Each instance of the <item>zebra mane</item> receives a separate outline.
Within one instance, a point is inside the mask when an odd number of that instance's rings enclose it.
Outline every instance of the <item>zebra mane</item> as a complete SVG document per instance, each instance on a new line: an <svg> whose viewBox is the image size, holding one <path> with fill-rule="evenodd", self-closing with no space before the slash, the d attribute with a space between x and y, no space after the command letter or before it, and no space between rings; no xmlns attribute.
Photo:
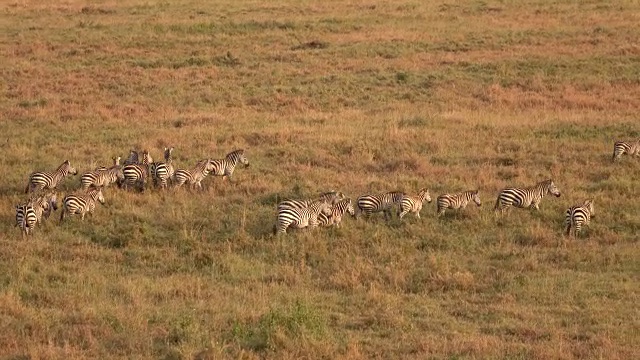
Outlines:
<svg viewBox="0 0 640 360"><path fill-rule="evenodd" d="M57 169L57 171L62 170L64 167L69 166L70 166L70 162L69 160L65 160Z"/></svg>

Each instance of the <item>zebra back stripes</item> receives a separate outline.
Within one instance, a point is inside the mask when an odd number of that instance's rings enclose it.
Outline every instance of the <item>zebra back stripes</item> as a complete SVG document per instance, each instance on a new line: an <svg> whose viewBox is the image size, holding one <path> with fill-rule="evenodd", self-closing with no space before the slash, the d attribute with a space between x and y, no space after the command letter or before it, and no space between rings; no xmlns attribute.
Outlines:
<svg viewBox="0 0 640 360"><path fill-rule="evenodd" d="M285 234L288 227L297 228L302 228L309 227L313 228L319 226L318 216L321 212L329 216L331 209L330 204L325 201L316 201L304 208L283 208L278 210L276 224L275 228L276 234Z"/></svg>
<svg viewBox="0 0 640 360"><path fill-rule="evenodd" d="M66 176L70 174L74 175L77 174L77 170L71 166L69 160L65 160L54 172L35 172L30 174L29 181L25 189L25 193L47 189L55 189Z"/></svg>
<svg viewBox="0 0 640 360"><path fill-rule="evenodd" d="M565 220L565 235L570 236L572 232L576 238L581 230L582 226L589 226L591 217L595 217L594 209L593 200L588 199L581 205L576 205L571 207L566 211Z"/></svg>
<svg viewBox="0 0 640 360"><path fill-rule="evenodd" d="M223 159L218 159L210 161L212 162L214 168L211 174L217 176L223 176L223 180L227 178L231 181L232 173L239 162L248 167L249 165L249 161L245 155L245 151L243 149L239 149L231 152Z"/></svg>
<svg viewBox="0 0 640 360"><path fill-rule="evenodd" d="M101 188L93 188L84 193L70 194L64 197L63 201L63 205L60 218L61 223L64 219L66 213L70 216L76 214L80 214L82 220L84 220L85 214L88 213L92 214L95 209L95 202L98 201L102 204L105 202Z"/></svg>
<svg viewBox="0 0 640 360"><path fill-rule="evenodd" d="M34 198L30 198L27 203L16 205L16 226L20 228L23 239L27 236L32 235L36 224L40 222L44 212L50 209L50 203L46 196L42 195Z"/></svg>
<svg viewBox="0 0 640 360"><path fill-rule="evenodd" d="M99 187L104 187L116 182L121 181L125 179L124 174L123 168L118 165L116 165L104 170L100 170L88 172L82 175L81 180L81 190L87 190L90 186Z"/></svg>
<svg viewBox="0 0 640 360"><path fill-rule="evenodd" d="M627 141L618 141L614 143L614 148L612 160L614 162L622 156L622 155L627 154L630 156L640 157L640 138L639 140L626 142Z"/></svg>
<svg viewBox="0 0 640 360"><path fill-rule="evenodd" d="M481 206L481 202L478 190L473 190L471 191L466 191L461 193L453 194L443 194L437 197L437 215L440 216L444 215L446 209L465 209L469 202L473 201L477 206Z"/></svg>
<svg viewBox="0 0 640 360"><path fill-rule="evenodd" d="M326 214L321 211L318 215L318 220L319 226L329 226L334 225L339 228L342 218L345 213L349 213L351 216L355 216L355 210L352 203L351 199L347 198L340 201L331 206L330 210L330 214Z"/></svg>
<svg viewBox="0 0 640 360"><path fill-rule="evenodd" d="M159 186L163 189L167 187L169 181L174 174L175 171L172 162L172 155L173 147L164 147L164 156L165 162L155 163L152 167L152 173L154 184Z"/></svg>
<svg viewBox="0 0 640 360"><path fill-rule="evenodd" d="M179 187L186 183L190 184L192 188L199 187L197 188L202 189L201 181L213 170L213 164L211 163L211 159L205 159L197 162L192 170L180 169L176 170L173 176L173 182L175 187Z"/></svg>
<svg viewBox="0 0 640 360"><path fill-rule="evenodd" d="M329 192L321 193L317 199L303 200L286 199L278 203L278 210L285 208L304 208L308 206L312 203L316 201L324 201L333 205L334 205L341 200L345 199L345 196L342 192L334 191Z"/></svg>
<svg viewBox="0 0 640 360"><path fill-rule="evenodd" d="M150 174L149 164L151 159L146 149L143 153L141 163L138 164L136 163L125 165L122 170L123 170L124 181L122 186L127 189L136 185L138 185L142 191L144 189L144 185L146 181Z"/></svg>
<svg viewBox="0 0 640 360"><path fill-rule="evenodd" d="M382 194L374 195L363 195L358 198L356 202L358 212L364 214L368 219L373 213L384 212L385 218L390 217L391 208L395 205L400 203L405 194L402 192L395 191Z"/></svg>
<svg viewBox="0 0 640 360"><path fill-rule="evenodd" d="M399 218L403 218L406 214L410 212L414 213L417 218L420 218L420 212L425 201L430 203L432 200L428 189L424 188L419 191L417 196L404 195L400 201Z"/></svg>
<svg viewBox="0 0 640 360"><path fill-rule="evenodd" d="M497 199L494 207L494 211L499 211L502 213L510 206L512 206L520 208L531 207L539 211L539 204L544 195L548 193L552 194L557 197L561 196L560 190L557 188L552 179L548 179L528 188L506 188L501 191Z"/></svg>

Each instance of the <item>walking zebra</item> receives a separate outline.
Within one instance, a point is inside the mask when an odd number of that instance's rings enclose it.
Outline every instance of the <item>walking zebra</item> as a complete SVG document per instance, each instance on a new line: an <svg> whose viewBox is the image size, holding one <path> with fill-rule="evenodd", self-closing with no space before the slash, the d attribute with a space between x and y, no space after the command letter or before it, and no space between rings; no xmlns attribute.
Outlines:
<svg viewBox="0 0 640 360"><path fill-rule="evenodd" d="M634 142L633 141L627 142L621 141L615 142L612 161L614 162L618 159L625 154L632 156L640 157L640 138Z"/></svg>
<svg viewBox="0 0 640 360"><path fill-rule="evenodd" d="M424 188L419 191L417 196L404 195L400 202L399 214L399 218L402 219L406 214L410 212L414 213L417 218L420 218L420 212L425 201L431 203L432 200L428 189Z"/></svg>
<svg viewBox="0 0 640 360"><path fill-rule="evenodd" d="M402 192L394 191L376 195L363 195L358 198L356 202L357 204L358 215L363 212L368 219L372 213L384 212L385 218L390 218L392 207L400 203L405 194Z"/></svg>
<svg viewBox="0 0 640 360"><path fill-rule="evenodd" d="M143 151L142 159L141 163L137 163L125 165L122 170L124 178L122 185L125 189L138 185L143 192L144 190L144 185L146 181L149 176L149 169L150 157L147 151Z"/></svg>
<svg viewBox="0 0 640 360"><path fill-rule="evenodd" d="M123 169L120 165L116 165L104 170L93 171L83 174L81 178L81 190L87 190L90 186L99 187L105 187L113 183L120 182L125 179Z"/></svg>
<svg viewBox="0 0 640 360"><path fill-rule="evenodd" d="M244 149L240 149L231 152L223 159L218 159L210 161L214 167L213 171L211 173L215 176L223 176L223 180L227 178L231 181L231 178L235 168L238 163L242 163L247 167L249 166L249 162L244 153Z"/></svg>
<svg viewBox="0 0 640 360"><path fill-rule="evenodd" d="M103 205L105 202L101 188L93 188L88 191L83 193L71 194L64 197L62 210L60 218L60 222L64 221L65 214L71 215L80 214L82 220L84 220L85 214L88 213L92 214L95 209L95 202L98 201Z"/></svg>
<svg viewBox="0 0 640 360"><path fill-rule="evenodd" d="M573 237L577 237L579 232L581 231L582 226L589 226L591 217L595 217L594 210L593 200L586 200L582 205L576 205L571 207L566 211L565 222L566 227L565 232L567 236L571 235L573 229Z"/></svg>
<svg viewBox="0 0 640 360"><path fill-rule="evenodd" d="M481 202L478 190L474 190L455 194L443 194L437 197L437 213L438 217L444 215L446 209L465 209L469 202L472 201L478 206L481 206Z"/></svg>
<svg viewBox="0 0 640 360"><path fill-rule="evenodd" d="M214 168L211 159L205 159L196 163L195 167L191 170L181 169L176 170L173 176L173 183L176 188L181 186L185 183L189 183L193 189L197 187L202 190L202 186L201 182Z"/></svg>
<svg viewBox="0 0 640 360"><path fill-rule="evenodd" d="M174 174L175 171L172 162L172 155L173 147L164 147L164 156L165 162L152 163L151 169L151 173L153 178L154 185L159 186L164 190L167 186L169 181Z"/></svg>
<svg viewBox="0 0 640 360"><path fill-rule="evenodd" d="M323 226L327 227L333 225L340 227L341 220L345 213L349 213L351 216L355 216L355 211L351 199L346 199L342 200L331 206L329 216L323 213L319 213L318 218L319 226Z"/></svg>
<svg viewBox="0 0 640 360"><path fill-rule="evenodd" d="M278 210L285 208L292 208L297 209L304 208L308 206L312 203L316 201L324 201L332 205L334 205L338 202L346 198L342 192L334 191L329 192L321 193L317 199L305 200L300 200L286 199L278 203Z"/></svg>
<svg viewBox="0 0 640 360"><path fill-rule="evenodd" d="M36 224L40 222L44 212L50 210L50 203L46 196L38 196L38 197L29 199L27 203L16 206L16 226L21 229L22 236L23 240L27 235L32 235Z"/></svg>
<svg viewBox="0 0 640 360"><path fill-rule="evenodd" d="M539 211L539 204L543 196L548 193L555 195L557 197L561 196L560 190L557 188L552 179L548 179L528 188L506 188L501 191L497 199L494 207L494 211L500 211L502 214L509 206L513 206L521 208L532 207Z"/></svg>
<svg viewBox="0 0 640 360"><path fill-rule="evenodd" d="M66 160L53 172L35 172L30 174L29 181L25 189L25 193L46 189L55 189L62 180L69 174L73 175L77 174L77 169L73 168L68 160Z"/></svg>
<svg viewBox="0 0 640 360"><path fill-rule="evenodd" d="M302 228L309 227L313 228L319 226L318 215L323 212L325 215L329 215L331 211L331 206L325 201L316 201L304 208L283 208L278 210L275 230L276 234L281 234L286 233L286 229L290 227L299 229Z"/></svg>

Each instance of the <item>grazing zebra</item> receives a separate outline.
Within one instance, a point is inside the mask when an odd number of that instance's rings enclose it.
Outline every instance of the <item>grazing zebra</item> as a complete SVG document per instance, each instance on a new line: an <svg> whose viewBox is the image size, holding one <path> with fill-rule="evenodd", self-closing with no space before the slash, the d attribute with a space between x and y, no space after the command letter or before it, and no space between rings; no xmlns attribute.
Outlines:
<svg viewBox="0 0 640 360"><path fill-rule="evenodd" d="M565 232L567 236L571 235L572 229L574 237L577 237L583 225L584 226L589 226L591 217L595 217L594 210L593 200L586 200L582 205L576 205L571 207L566 211L565 224L566 227Z"/></svg>
<svg viewBox="0 0 640 360"><path fill-rule="evenodd" d="M331 205L325 201L315 201L307 207L298 209L290 208L278 209L277 219L275 229L276 234L286 233L286 229L290 227L295 228L302 228L309 227L313 228L319 226L318 215L323 212L325 215L329 215L331 211Z"/></svg>
<svg viewBox="0 0 640 360"><path fill-rule="evenodd" d="M324 201L332 205L334 205L338 202L346 198L343 192L331 191L329 192L321 193L317 199L305 200L300 200L286 199L278 203L278 210L285 208L292 208L297 209L304 208L308 206L312 203L316 201Z"/></svg>
<svg viewBox="0 0 640 360"><path fill-rule="evenodd" d="M21 229L23 240L26 236L34 234L32 233L37 223L41 222L41 218L45 212L50 210L50 203L46 196L41 196L29 199L26 204L18 205L16 207L16 226Z"/></svg>
<svg viewBox="0 0 640 360"><path fill-rule="evenodd" d="M69 174L73 175L77 174L77 169L73 168L68 160L65 160L53 173L45 172L35 172L30 175L28 183L25 190L25 193L46 189L55 189L62 180Z"/></svg>
<svg viewBox="0 0 640 360"><path fill-rule="evenodd" d="M158 185L164 190L167 186L169 181L174 174L175 171L172 162L172 155L173 147L164 147L164 156L165 162L152 163L151 172L153 179L154 185Z"/></svg>
<svg viewBox="0 0 640 360"><path fill-rule="evenodd" d="M137 164L129 164L124 166L122 170L123 172L124 180L121 185L126 189L133 186L138 185L143 192L144 190L144 185L146 181L149 176L149 169L150 157L146 149L143 153L141 162Z"/></svg>
<svg viewBox="0 0 640 360"><path fill-rule="evenodd" d="M116 165L104 170L99 170L86 173L82 175L81 180L81 190L87 190L90 186L99 187L105 187L113 183L120 182L125 179L124 175L123 168L118 165Z"/></svg>
<svg viewBox="0 0 640 360"><path fill-rule="evenodd" d="M215 176L223 176L223 180L227 178L231 181L231 178L235 168L238 163L242 163L247 167L249 166L249 162L244 153L244 149L240 149L231 152L223 159L218 159L210 161L214 165L214 169L211 173Z"/></svg>
<svg viewBox="0 0 640 360"><path fill-rule="evenodd" d="M419 191L417 196L404 195L400 202L399 215L400 220L405 215L410 212L414 213L417 218L420 218L420 212L425 201L430 203L432 200L428 189L424 188Z"/></svg>
<svg viewBox="0 0 640 360"><path fill-rule="evenodd" d="M466 191L461 193L455 194L443 194L437 197L437 213L438 217L444 215L446 209L465 209L469 202L472 201L478 206L481 206L481 202L478 190Z"/></svg>
<svg viewBox="0 0 640 360"><path fill-rule="evenodd" d="M497 199L494 207L494 211L500 211L502 214L509 206L513 206L521 208L530 207L539 210L539 204L543 196L548 193L555 195L557 197L561 196L560 190L557 188L552 179L548 179L528 188L506 188L501 191Z"/></svg>
<svg viewBox="0 0 640 360"><path fill-rule="evenodd" d="M323 213L319 213L318 218L319 225L327 227L333 225L339 228L342 218L345 213L349 213L351 216L355 216L355 211L351 199L346 199L342 200L331 206L329 216Z"/></svg>
<svg viewBox="0 0 640 360"><path fill-rule="evenodd" d="M64 197L63 202L63 206L60 218L60 222L64 221L65 214L71 215L80 214L82 220L84 220L85 214L88 213L92 214L95 209L95 202L98 201L103 205L105 202L101 188L93 188L86 192L75 194L70 194Z"/></svg>
<svg viewBox="0 0 640 360"><path fill-rule="evenodd" d="M368 219L372 213L384 212L385 219L391 217L391 210L394 205L400 204L401 201L405 194L402 192L394 191L376 195L363 195L358 198L356 202L357 204L358 214L363 213Z"/></svg>
<svg viewBox="0 0 640 360"><path fill-rule="evenodd" d="M210 159L205 159L196 163L195 167L191 170L181 169L176 170L173 176L173 182L176 188L182 186L183 184L188 182L191 186L192 189L196 187L202 189L201 181L214 169L214 167Z"/></svg>
<svg viewBox="0 0 640 360"><path fill-rule="evenodd" d="M633 141L627 142L621 141L615 142L613 156L612 161L616 162L615 161L620 158L623 154L627 154L633 156L640 157L640 139L636 140L638 141L632 142Z"/></svg>

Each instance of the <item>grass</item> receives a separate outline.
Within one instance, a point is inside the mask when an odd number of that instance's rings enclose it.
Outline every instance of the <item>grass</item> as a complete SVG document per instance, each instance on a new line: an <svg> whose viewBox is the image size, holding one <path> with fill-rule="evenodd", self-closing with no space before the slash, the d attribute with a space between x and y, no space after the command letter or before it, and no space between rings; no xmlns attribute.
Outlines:
<svg viewBox="0 0 640 360"><path fill-rule="evenodd" d="M639 137L640 81L636 2L509 1L413 2L188 1L154 2L132 0L88 3L73 0L58 4L43 2L5 2L0 27L2 69L0 139L0 166L7 169L0 184L0 304L0 357L10 359L155 358L166 359L270 358L560 359L589 358L626 359L636 357L640 327L637 314L639 209L637 180L640 162L628 157L611 164L613 141ZM198 159L221 158L233 149L245 148L252 166L235 170L233 183L207 177L204 192L150 190L142 194L106 188L106 204L83 222L73 218L59 226L56 215L24 242L13 225L14 205L25 198L23 191L30 171L54 169L67 158L81 172L109 163L114 155L126 156L130 149L147 149L158 159L164 146L173 146L176 166L190 169ZM424 205L421 218L344 220L341 227L272 237L276 202L283 197L306 198L327 190L341 190L354 199L360 194L398 189L413 193L427 186L434 200L440 193L479 189L483 204L436 219L435 203ZM498 220L491 210L498 192L506 186L529 186L552 176L563 197L544 197L539 212L514 209ZM564 210L593 197L597 216L577 240L562 237ZM62 183L61 193L73 191L80 184L76 176Z"/></svg>

